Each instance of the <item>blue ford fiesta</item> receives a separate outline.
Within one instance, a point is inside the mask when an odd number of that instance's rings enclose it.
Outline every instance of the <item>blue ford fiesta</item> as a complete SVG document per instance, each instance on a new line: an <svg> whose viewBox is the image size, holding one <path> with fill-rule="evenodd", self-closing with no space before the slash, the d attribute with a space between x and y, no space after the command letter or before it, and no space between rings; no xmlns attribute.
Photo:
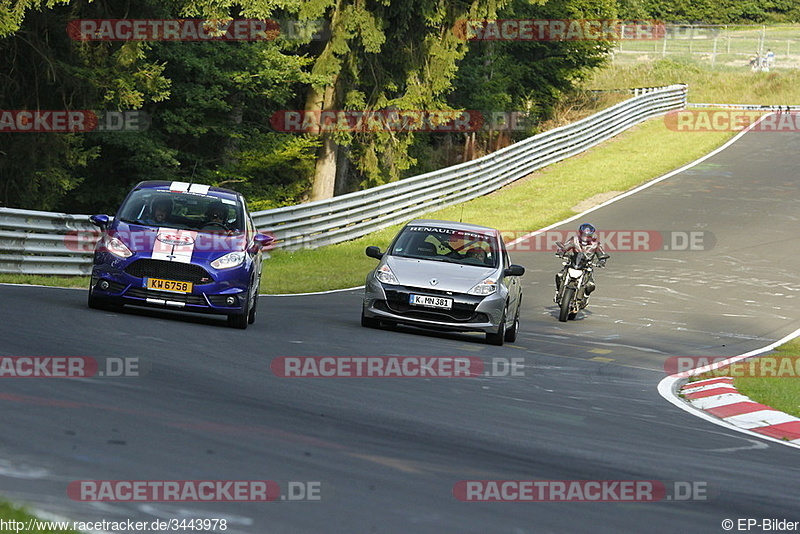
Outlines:
<svg viewBox="0 0 800 534"><path fill-rule="evenodd" d="M88 307L105 309L124 304L227 315L228 326L244 329L255 321L262 264L262 249L272 241L271 237L258 233L241 194L227 189L183 182L149 181L139 183L127 196L113 219L106 215L93 215L89 219L103 231L96 247L88 299Z"/></svg>

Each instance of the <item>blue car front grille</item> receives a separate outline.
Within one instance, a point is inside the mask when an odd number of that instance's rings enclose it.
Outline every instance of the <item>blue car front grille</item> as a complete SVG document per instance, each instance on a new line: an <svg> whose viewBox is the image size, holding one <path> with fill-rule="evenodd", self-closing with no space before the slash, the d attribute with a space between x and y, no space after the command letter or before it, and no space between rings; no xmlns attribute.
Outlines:
<svg viewBox="0 0 800 534"><path fill-rule="evenodd" d="M133 262L124 269L125 273L138 278L159 278L173 280L190 282L194 284L204 284L211 283L213 280L210 274L200 266L192 264L151 259L140 259Z"/></svg>

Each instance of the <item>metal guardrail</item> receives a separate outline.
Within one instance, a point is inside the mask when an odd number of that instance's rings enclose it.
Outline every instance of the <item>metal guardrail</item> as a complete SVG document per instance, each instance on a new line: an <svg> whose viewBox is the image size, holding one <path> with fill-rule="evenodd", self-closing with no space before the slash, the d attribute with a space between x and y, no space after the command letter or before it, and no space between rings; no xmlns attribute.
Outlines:
<svg viewBox="0 0 800 534"><path fill-rule="evenodd" d="M687 88L684 84L658 88L637 88L634 97L579 121L531 137L475 160L381 186L329 199L254 213L253 217L258 228L271 233L276 240L276 246L289 249L312 248L347 241L408 220L428 212L476 198L498 189L543 167L584 151L651 117L685 107ZM78 215L0 208L0 273L63 275L88 275L91 270L92 251L98 230L88 222L88 215Z"/></svg>
<svg viewBox="0 0 800 534"><path fill-rule="evenodd" d="M91 270L93 245L97 238L97 228L90 223L87 215L76 215L5 208L0 208L0 273L40 274L47 275L89 275Z"/></svg>
<svg viewBox="0 0 800 534"><path fill-rule="evenodd" d="M540 168L586 150L653 116L685 107L687 88L684 84L658 88L640 88L635 90L638 95L582 120L531 137L475 160L374 188L329 199L254 213L257 227L271 231L279 248L314 248L353 239L431 211L466 201L491 192Z"/></svg>

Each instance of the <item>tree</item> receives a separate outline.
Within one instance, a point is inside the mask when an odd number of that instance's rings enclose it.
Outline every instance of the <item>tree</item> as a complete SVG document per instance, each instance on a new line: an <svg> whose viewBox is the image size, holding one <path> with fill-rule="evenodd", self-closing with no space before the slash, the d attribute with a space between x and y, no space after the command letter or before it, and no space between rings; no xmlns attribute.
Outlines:
<svg viewBox="0 0 800 534"><path fill-rule="evenodd" d="M605 64L613 44L609 39L593 40L481 40L471 41L469 51L459 67L450 99L451 105L458 108L488 112L486 119L492 118L491 112L512 112L525 119L520 122L530 126L516 135L531 135L536 124L551 117L555 105L575 88L592 70ZM543 20L614 20L617 16L615 0L593 1L563 0L550 0L545 3L533 4L525 0L513 0L498 13L498 19ZM489 145L491 131L485 140L487 152L491 150ZM467 140L474 144L474 135Z"/></svg>
<svg viewBox="0 0 800 534"><path fill-rule="evenodd" d="M270 131L269 116L295 99L297 87L314 79L306 72L307 60L286 42L72 42L65 31L68 21L75 19L151 18L176 18L198 8L194 3L144 1L133 5L123 0L109 0L103 3L83 3L38 10L35 2L18 9L20 29L0 41L4 76L0 81L5 103L14 109L142 110L153 119L148 130L139 132L62 134L0 133L0 201L3 205L74 211L112 210L132 183L146 179L191 179L236 187L268 200L260 203L265 207L295 202L306 192L316 139ZM203 7L208 16L241 15L231 11L235 6L218 3ZM257 2L253 13L266 16L273 6Z"/></svg>
<svg viewBox="0 0 800 534"><path fill-rule="evenodd" d="M422 0L385 0L381 2L347 2L343 0L312 0L303 4L301 15L304 19L325 18L331 30L330 37L318 50L312 72L327 81L323 84L313 84L307 92L306 111L314 113L332 109L359 110L428 110L447 109L445 96L450 89L458 60L466 54L467 44L458 38L452 30L458 19L493 16L495 6L504 3L479 0L469 2ZM415 162L408 152L415 139L414 132L372 131L321 132L321 144L315 173L312 200L331 197L336 188L337 170L342 163L342 146L346 148L363 188L395 180Z"/></svg>
<svg viewBox="0 0 800 534"><path fill-rule="evenodd" d="M125 108L148 101L162 99L168 94L168 81L161 76L161 66L143 60L138 43L116 44L105 43L91 47L70 40L65 30L67 20L75 17L76 9L58 6L50 10L32 11L17 32L0 40L0 69L5 74L0 80L0 90L7 110L96 110L104 107ZM2 181L0 202L4 205L49 209L58 208L64 197L84 180L83 170L100 155L99 149L87 142L86 133L23 133L5 132L0 135L0 174Z"/></svg>

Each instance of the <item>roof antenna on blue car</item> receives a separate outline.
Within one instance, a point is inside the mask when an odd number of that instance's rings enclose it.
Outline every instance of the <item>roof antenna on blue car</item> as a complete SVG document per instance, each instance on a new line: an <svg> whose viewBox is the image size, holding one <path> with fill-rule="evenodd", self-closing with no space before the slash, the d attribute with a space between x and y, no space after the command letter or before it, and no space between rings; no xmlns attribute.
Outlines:
<svg viewBox="0 0 800 534"><path fill-rule="evenodd" d="M196 170L199 161L196 161L194 166L193 169L192 173L190 177L190 182L189 180L190 185L193 184L193 180Z"/></svg>

